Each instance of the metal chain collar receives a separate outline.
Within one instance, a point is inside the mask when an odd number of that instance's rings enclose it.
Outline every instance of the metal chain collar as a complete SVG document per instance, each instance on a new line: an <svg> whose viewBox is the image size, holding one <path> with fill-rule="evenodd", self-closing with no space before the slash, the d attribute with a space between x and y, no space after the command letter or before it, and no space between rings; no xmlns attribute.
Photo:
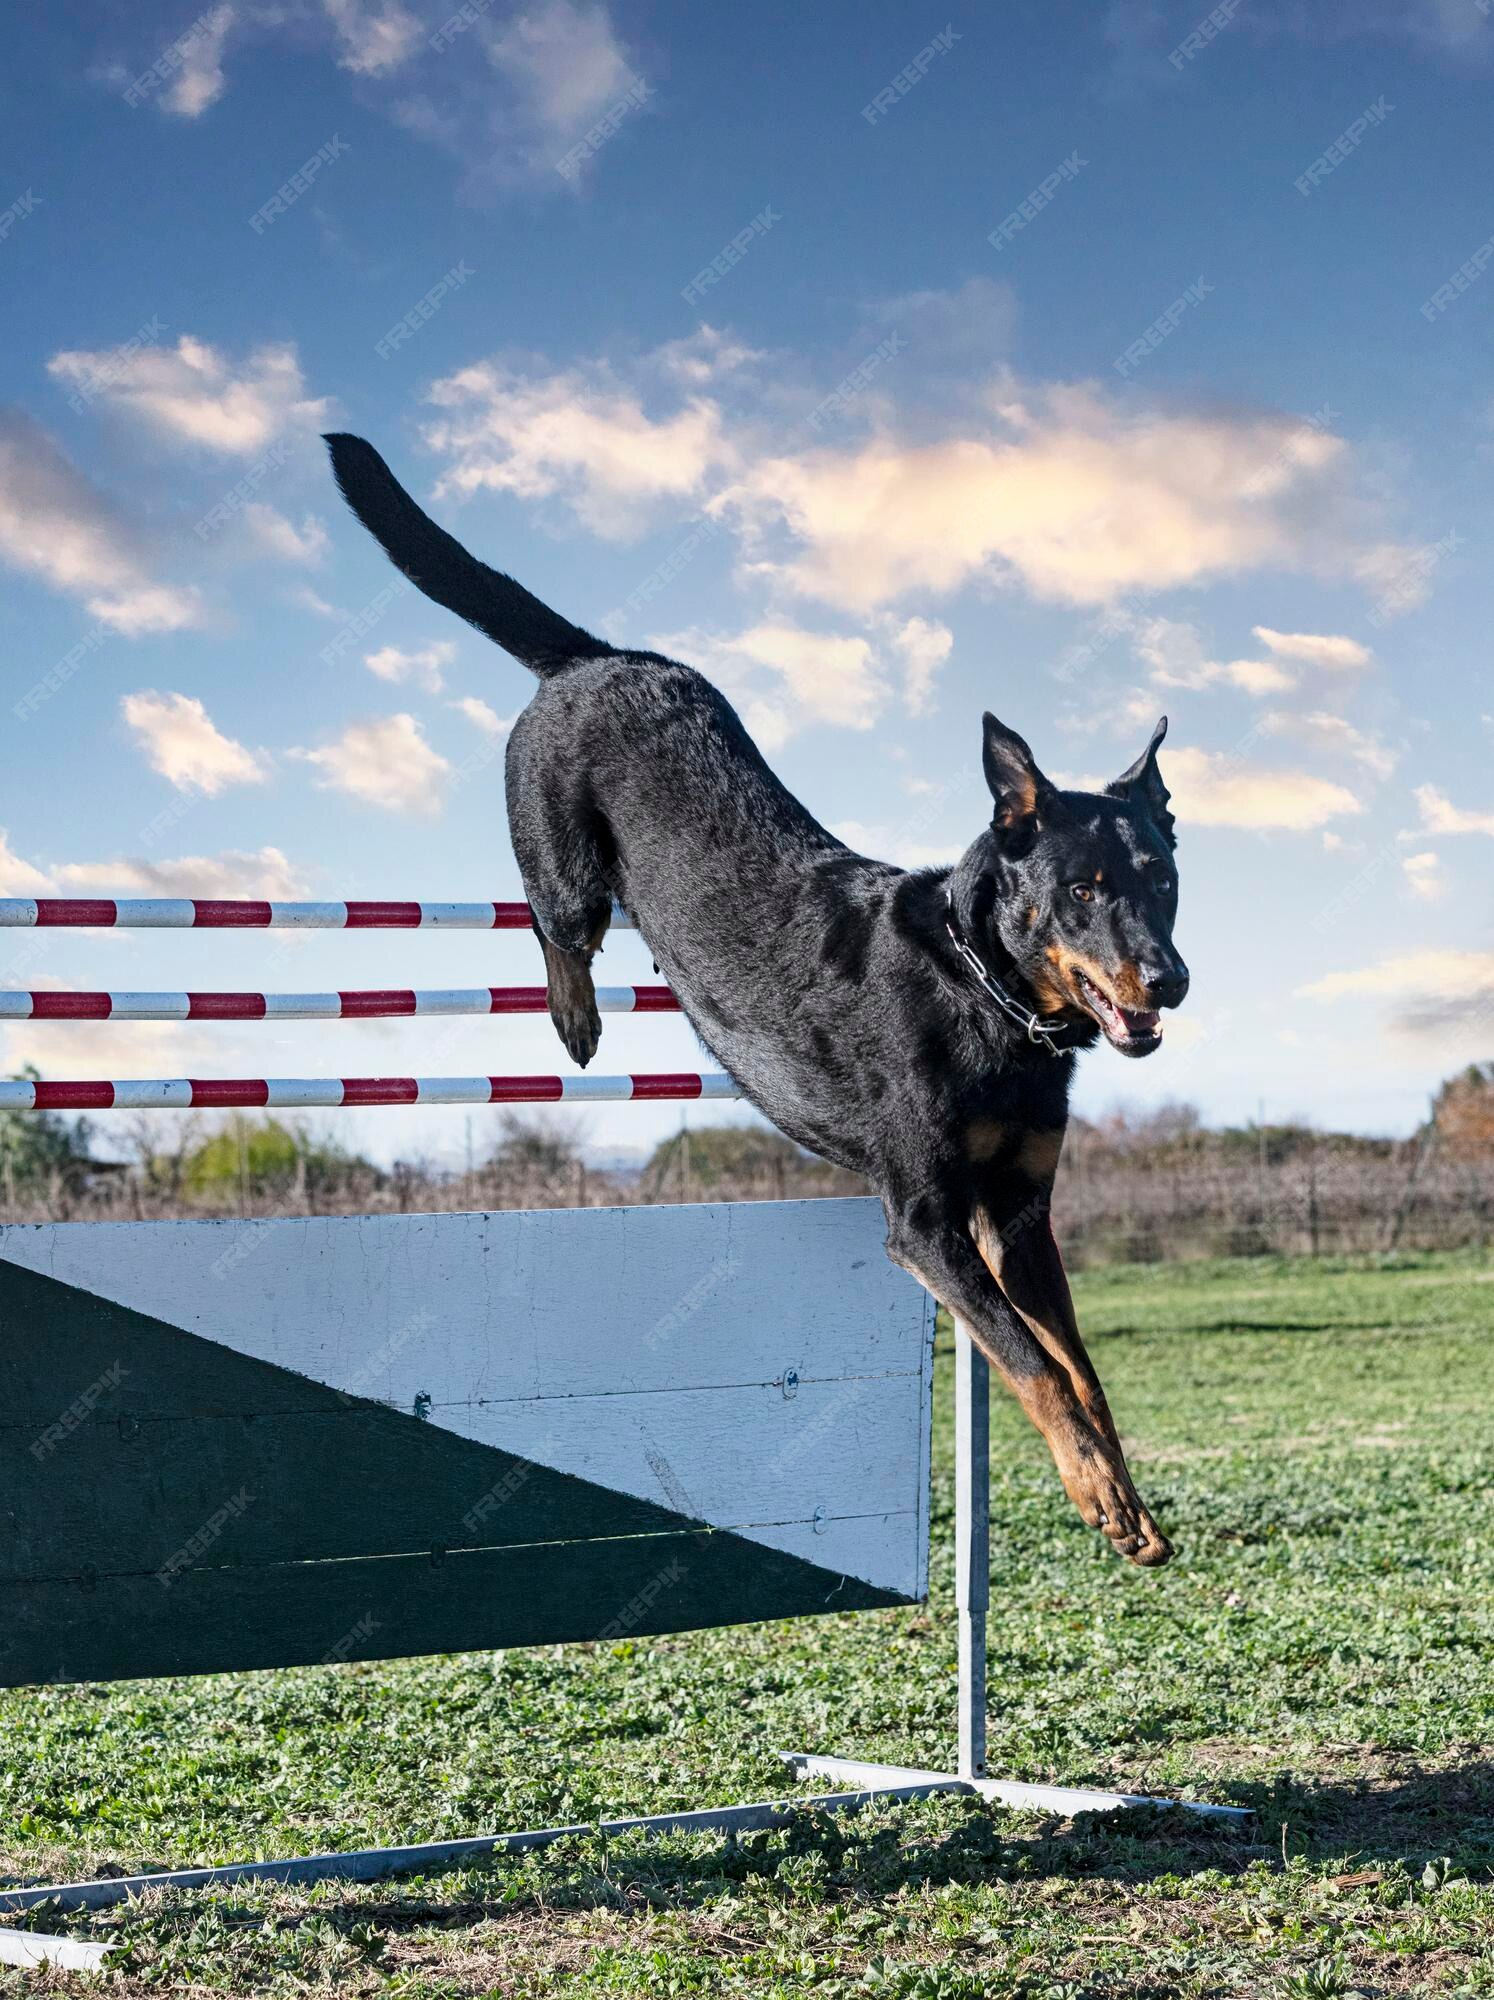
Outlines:
<svg viewBox="0 0 1494 2000"><path fill-rule="evenodd" d="M1058 1045L1058 1037L1068 1033L1067 1027L1046 1025L1034 1010L1023 1007L988 970L978 955L960 933L955 919L952 898L946 897L946 930L957 953L970 969L985 992L1010 1019L1022 1028L1027 1040L1056 1058L1072 1052Z"/></svg>

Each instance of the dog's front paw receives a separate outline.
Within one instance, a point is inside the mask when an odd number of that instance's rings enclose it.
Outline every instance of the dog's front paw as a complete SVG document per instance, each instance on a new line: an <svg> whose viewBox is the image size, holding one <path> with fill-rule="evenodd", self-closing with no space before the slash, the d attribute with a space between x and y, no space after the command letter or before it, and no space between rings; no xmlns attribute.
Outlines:
<svg viewBox="0 0 1494 2000"><path fill-rule="evenodd" d="M1064 1486L1085 1521L1105 1536L1120 1553L1138 1566L1151 1567L1167 1564L1175 1551L1136 1492L1120 1453L1094 1433L1068 1442L1071 1449L1054 1452Z"/></svg>

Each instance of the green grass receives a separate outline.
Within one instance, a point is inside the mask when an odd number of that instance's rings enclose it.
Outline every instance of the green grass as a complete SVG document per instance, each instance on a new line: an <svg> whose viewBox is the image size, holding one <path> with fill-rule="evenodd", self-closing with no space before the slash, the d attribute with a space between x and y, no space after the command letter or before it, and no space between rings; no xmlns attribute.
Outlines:
<svg viewBox="0 0 1494 2000"><path fill-rule="evenodd" d="M1077 1280L1080 1309L1146 1496L1181 1551L1166 1571L1143 1573L1117 1561L1068 1509L1040 1442L1003 1397L994 1403L991 1765L1006 1776L1180 1791L1258 1809L1247 1834L1165 1814L1065 1823L947 1799L742 1839L576 1840L539 1855L377 1888L239 1891L35 1924L120 1940L116 1991L458 1995L502 1993L968 1996L1494 1994L1493 1266L1487 1259L1411 1257L1381 1263L1259 1261L1101 1270ZM0 1868L22 1879L415 1839L771 1795L783 1786L773 1748L796 1745L947 1767L953 1755L948 1362L937 1407L934 1591L930 1607L595 1647L0 1695ZM0 1995L42 1989L34 1975L0 1973Z"/></svg>

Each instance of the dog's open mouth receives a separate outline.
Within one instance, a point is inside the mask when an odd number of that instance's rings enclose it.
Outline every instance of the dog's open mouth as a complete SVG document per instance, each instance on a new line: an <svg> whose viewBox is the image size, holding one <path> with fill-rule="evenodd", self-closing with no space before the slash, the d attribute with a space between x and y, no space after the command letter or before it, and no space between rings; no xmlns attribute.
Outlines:
<svg viewBox="0 0 1494 2000"><path fill-rule="evenodd" d="M1151 1053L1162 1041L1162 1026L1157 1011L1135 1011L1122 1008L1082 971L1077 971L1077 978L1084 1003L1099 1023L1109 1043L1123 1054L1137 1056Z"/></svg>

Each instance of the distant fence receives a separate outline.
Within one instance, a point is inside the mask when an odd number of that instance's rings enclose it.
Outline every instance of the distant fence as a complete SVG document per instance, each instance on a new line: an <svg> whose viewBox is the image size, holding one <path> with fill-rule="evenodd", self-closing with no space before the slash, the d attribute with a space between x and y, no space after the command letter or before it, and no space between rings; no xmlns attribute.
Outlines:
<svg viewBox="0 0 1494 2000"><path fill-rule="evenodd" d="M1067 1150L1055 1193L1056 1226L1070 1266L1268 1253L1307 1256L1488 1246L1494 1239L1494 1158L1458 1159L1410 1140L1376 1159L1337 1154L1326 1141L1318 1155L1257 1163L1201 1149L1183 1160L1119 1156L1081 1140ZM864 1194L866 1186L850 1173L785 1150L743 1170L721 1173L687 1141L673 1146L642 1173L597 1167L559 1145L552 1164L487 1159L456 1173L408 1159L381 1173L355 1162L331 1177L292 1171L277 1180L192 1189L172 1171L181 1161L160 1156L150 1170L117 1168L70 1185L61 1175L19 1184L0 1160L0 1221L167 1219L232 1214L418 1213L452 1208L544 1209L699 1201L775 1201Z"/></svg>
<svg viewBox="0 0 1494 2000"><path fill-rule="evenodd" d="M1494 1156L1458 1158L1420 1140L1410 1140L1375 1158L1328 1143L1260 1162L1204 1144L1178 1158L1126 1157L1081 1143L1068 1150L1056 1191L1055 1219L1066 1257L1079 1264L1265 1253L1323 1255L1486 1246L1494 1237Z"/></svg>

